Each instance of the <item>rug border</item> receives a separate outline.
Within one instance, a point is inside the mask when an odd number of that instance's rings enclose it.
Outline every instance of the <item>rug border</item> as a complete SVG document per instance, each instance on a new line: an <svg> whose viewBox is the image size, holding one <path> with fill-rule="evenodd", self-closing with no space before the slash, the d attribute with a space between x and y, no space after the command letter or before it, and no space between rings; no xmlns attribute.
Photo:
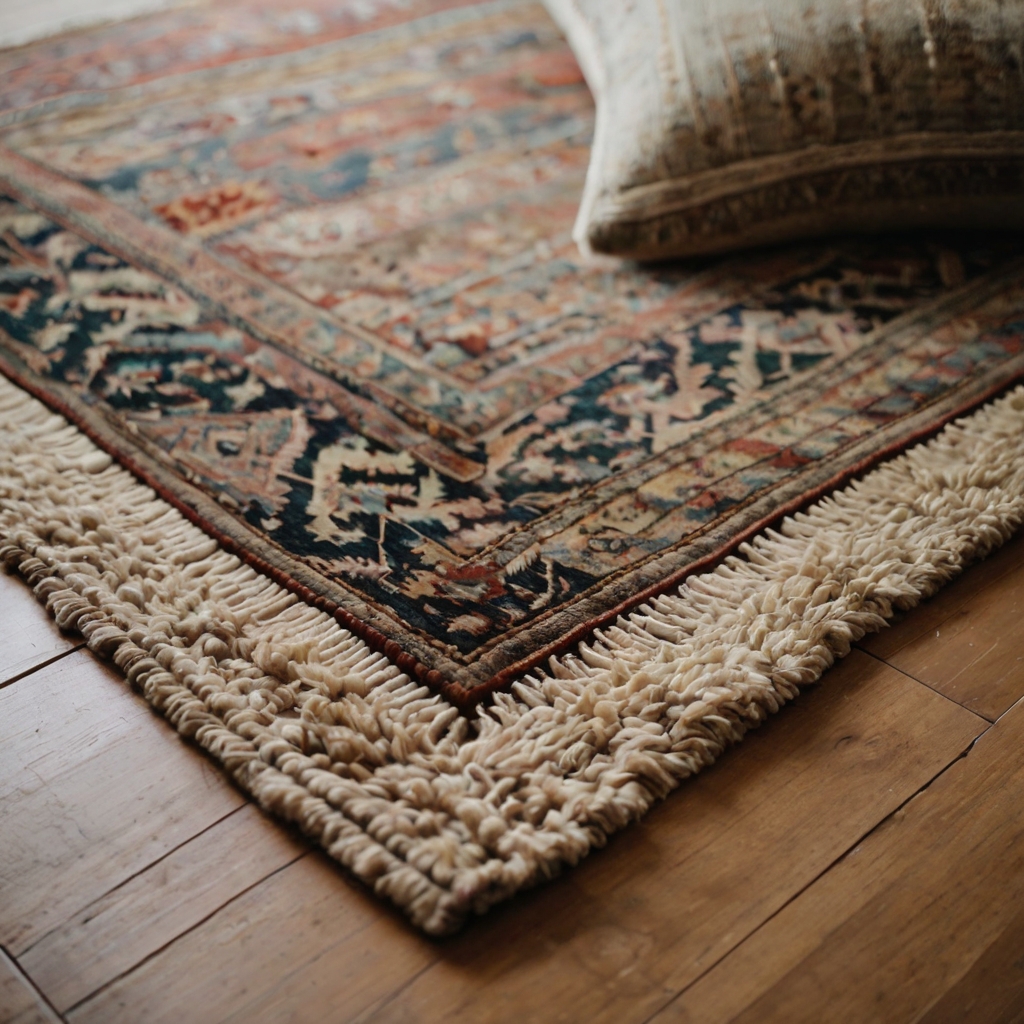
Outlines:
<svg viewBox="0 0 1024 1024"><path fill-rule="evenodd" d="M221 509L212 497L176 475L175 483L194 493L197 504L211 506L205 514L184 501L162 482L159 464L139 448L131 449L153 464L152 470L121 445L115 428L103 429L68 401L34 380L35 374L26 367L18 368L9 353L0 348L0 373L81 430L90 440L227 551L353 632L402 670L440 693L464 712L508 686L551 657L557 657L651 599L671 591L690 576L712 569L753 537L896 456L940 433L949 423L996 400L1024 380L1024 356L1017 357L1020 368L910 434L838 471L809 491L803 491L741 529L725 543L599 615L585 621L558 640L500 670L484 683L468 688L418 660L398 643L329 597L319 593L251 550L240 540L219 527L215 521L225 516L239 532L252 532L244 521Z"/></svg>

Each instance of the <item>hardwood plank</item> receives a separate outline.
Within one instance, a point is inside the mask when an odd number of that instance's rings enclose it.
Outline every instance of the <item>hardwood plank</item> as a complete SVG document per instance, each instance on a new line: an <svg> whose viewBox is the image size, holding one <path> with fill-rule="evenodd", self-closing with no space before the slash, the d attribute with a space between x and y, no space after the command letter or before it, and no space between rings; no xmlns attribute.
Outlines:
<svg viewBox="0 0 1024 1024"><path fill-rule="evenodd" d="M1011 1024L1024 1018L1024 911L1021 911L1010 923L967 972L921 1019L920 1024Z"/></svg>
<svg viewBox="0 0 1024 1024"><path fill-rule="evenodd" d="M105 1024L145 1022L149 1024L279 1021L341 1022L373 1010L391 992L437 957L436 949L366 893L347 882L335 864L319 853L310 853L228 904L209 920L67 1015L75 1024Z"/></svg>
<svg viewBox="0 0 1024 1024"><path fill-rule="evenodd" d="M58 1024L59 1018L32 987L18 967L4 952L0 949L0 1024Z"/></svg>
<svg viewBox="0 0 1024 1024"><path fill-rule="evenodd" d="M81 643L61 633L54 622L21 579L0 571L0 686L8 682L79 647Z"/></svg>
<svg viewBox="0 0 1024 1024"><path fill-rule="evenodd" d="M1024 535L1019 535L991 558L969 569L964 575L892 627L865 640L861 647L993 722L1024 694L1024 641L1020 625L1024 607Z"/></svg>
<svg viewBox="0 0 1024 1024"><path fill-rule="evenodd" d="M1006 997L1001 1009L1012 1020L1020 1009L1024 891L1024 702L1017 704L960 760L658 1016L657 1023L779 1022L916 1021L932 1008L941 1021L943 998L975 994L997 972ZM975 1018L946 1015L945 1019L1003 1020L986 1014L1001 994L988 990L989 1005L982 1004Z"/></svg>
<svg viewBox="0 0 1024 1024"><path fill-rule="evenodd" d="M0 690L0 802L4 809L4 825L0 833L0 942L16 957L75 913L243 804L245 799L202 754L184 744L112 670L96 660L87 650L73 654Z"/></svg>
<svg viewBox="0 0 1024 1024"><path fill-rule="evenodd" d="M307 852L307 847L266 817L255 805L247 804L73 916L66 924L48 934L20 957L20 964L61 1013L130 969L217 910L220 906Z"/></svg>
<svg viewBox="0 0 1024 1024"><path fill-rule="evenodd" d="M643 1021L786 902L876 824L962 752L987 723L862 652L855 652L814 689L595 856L560 880L493 911L454 940L435 945L355 898L335 876L302 860L259 886L69 1015L76 1024L182 1020L203 1006L203 1021L382 1021ZM355 980L345 958L357 955L374 977ZM353 984L373 988L353 998ZM374 925L350 924L353 914Z"/></svg>

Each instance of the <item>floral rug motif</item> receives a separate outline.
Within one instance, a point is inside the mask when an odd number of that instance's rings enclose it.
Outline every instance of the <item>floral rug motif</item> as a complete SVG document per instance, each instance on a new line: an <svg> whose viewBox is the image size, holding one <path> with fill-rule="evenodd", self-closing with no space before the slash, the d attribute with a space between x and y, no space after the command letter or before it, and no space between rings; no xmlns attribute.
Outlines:
<svg viewBox="0 0 1024 1024"><path fill-rule="evenodd" d="M580 257L569 237L585 173L593 117L590 97L568 49L541 7L507 0L366 0L357 4L191 6L0 55L0 371L67 416L220 541L381 648L399 665L462 703L474 701L723 555L762 528L1006 387L1024 372L1024 276L1016 241L949 237L840 241L697 263L646 267Z"/></svg>

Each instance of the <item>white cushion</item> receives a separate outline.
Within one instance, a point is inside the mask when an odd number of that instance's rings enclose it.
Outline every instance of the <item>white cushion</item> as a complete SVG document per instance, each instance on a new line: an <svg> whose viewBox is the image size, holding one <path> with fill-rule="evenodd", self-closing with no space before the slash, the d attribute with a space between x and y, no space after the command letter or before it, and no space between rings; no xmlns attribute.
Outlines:
<svg viewBox="0 0 1024 1024"><path fill-rule="evenodd" d="M586 187L577 225L577 239L584 248L641 258L691 255L832 232L889 230L925 226L1024 227L1024 0L545 0L573 48L598 103L597 123Z"/></svg>

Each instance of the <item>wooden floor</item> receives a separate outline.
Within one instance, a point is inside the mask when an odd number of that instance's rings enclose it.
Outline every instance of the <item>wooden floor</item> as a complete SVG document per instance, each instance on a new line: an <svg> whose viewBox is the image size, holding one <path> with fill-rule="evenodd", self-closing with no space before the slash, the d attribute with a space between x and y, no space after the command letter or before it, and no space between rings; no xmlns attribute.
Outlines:
<svg viewBox="0 0 1024 1024"><path fill-rule="evenodd" d="M867 640L813 689L564 878L500 907L449 942L427 941L299 838L267 819L89 652L59 634L19 580L0 578L0 1023L65 1020L79 1024L275 1022L655 1022L1024 1022L1024 536L888 630Z"/></svg>

